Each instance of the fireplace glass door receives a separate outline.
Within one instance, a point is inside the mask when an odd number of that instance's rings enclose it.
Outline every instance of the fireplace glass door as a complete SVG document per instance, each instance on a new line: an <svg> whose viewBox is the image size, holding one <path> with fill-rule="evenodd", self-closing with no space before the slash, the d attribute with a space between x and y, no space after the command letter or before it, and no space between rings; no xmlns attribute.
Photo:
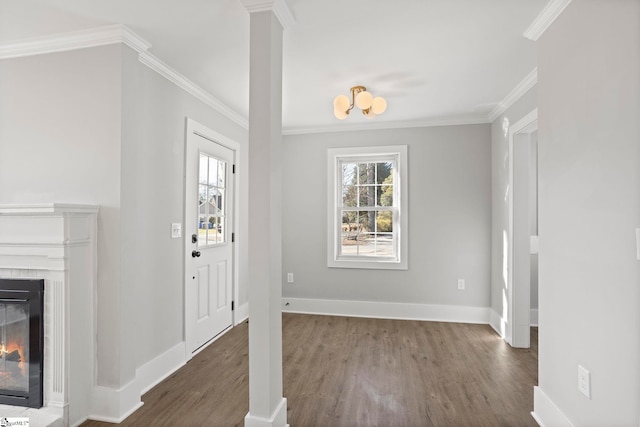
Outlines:
<svg viewBox="0 0 640 427"><path fill-rule="evenodd" d="M0 300L0 389L7 391L28 394L29 390L29 308L26 301L15 300L10 302L6 300Z"/></svg>
<svg viewBox="0 0 640 427"><path fill-rule="evenodd" d="M0 403L29 407L42 407L42 398L43 324L42 320L44 284L44 280L17 280L0 279Z"/></svg>

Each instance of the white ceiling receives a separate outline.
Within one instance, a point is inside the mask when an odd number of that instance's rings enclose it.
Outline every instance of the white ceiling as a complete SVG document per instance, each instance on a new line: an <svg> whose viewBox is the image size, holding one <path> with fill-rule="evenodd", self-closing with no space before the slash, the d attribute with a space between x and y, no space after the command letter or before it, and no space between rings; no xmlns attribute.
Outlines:
<svg viewBox="0 0 640 427"><path fill-rule="evenodd" d="M296 22L284 32L283 84L283 128L289 132L377 127L412 126L433 123L486 122L492 109L536 67L535 44L522 35L547 4L544 0L286 0ZM0 45L18 40L118 23L125 25L151 44L151 53L207 91L222 103L244 117L248 115L249 17L239 0L0 0ZM343 121L334 119L332 101L337 94L349 95L349 87L363 84L375 96L384 96L388 103L387 112L371 120L355 112Z"/></svg>

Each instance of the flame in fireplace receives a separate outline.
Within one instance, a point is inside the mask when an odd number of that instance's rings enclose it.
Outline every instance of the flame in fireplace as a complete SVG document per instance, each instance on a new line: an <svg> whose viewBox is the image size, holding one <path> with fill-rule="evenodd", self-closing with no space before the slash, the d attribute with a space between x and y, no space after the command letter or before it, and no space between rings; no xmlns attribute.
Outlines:
<svg viewBox="0 0 640 427"><path fill-rule="evenodd" d="M22 346L16 343L11 343L11 342L6 345L0 343L0 358L3 359L7 358L8 356L12 356L13 361L18 361L18 366L23 376L27 376L25 360L23 354L24 350ZM9 373L1 370L2 369L0 366L0 374L5 374Z"/></svg>

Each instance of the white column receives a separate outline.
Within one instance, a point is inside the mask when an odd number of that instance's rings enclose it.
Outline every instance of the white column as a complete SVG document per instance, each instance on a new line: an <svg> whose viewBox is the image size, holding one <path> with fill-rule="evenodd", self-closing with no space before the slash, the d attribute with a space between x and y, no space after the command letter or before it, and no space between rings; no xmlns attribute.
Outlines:
<svg viewBox="0 0 640 427"><path fill-rule="evenodd" d="M286 425L286 401L282 392L282 319L281 309L282 249L281 245L282 227L282 176L281 172L282 146L282 36L284 24L283 16L291 16L283 2L240 0L250 13L250 98L249 121L249 303L249 412L245 419L245 427L282 427Z"/></svg>

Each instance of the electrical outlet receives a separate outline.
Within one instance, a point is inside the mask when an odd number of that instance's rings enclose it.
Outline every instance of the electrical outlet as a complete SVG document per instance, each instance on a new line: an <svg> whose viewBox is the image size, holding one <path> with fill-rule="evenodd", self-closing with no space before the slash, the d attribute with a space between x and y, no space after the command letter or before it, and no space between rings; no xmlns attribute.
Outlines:
<svg viewBox="0 0 640 427"><path fill-rule="evenodd" d="M458 279L458 290L464 290L465 288L465 280L463 279Z"/></svg>
<svg viewBox="0 0 640 427"><path fill-rule="evenodd" d="M294 277L293 273L287 273L287 283L294 283Z"/></svg>
<svg viewBox="0 0 640 427"><path fill-rule="evenodd" d="M580 365L578 367L578 390L584 394L588 399L591 399L590 376L590 372Z"/></svg>

